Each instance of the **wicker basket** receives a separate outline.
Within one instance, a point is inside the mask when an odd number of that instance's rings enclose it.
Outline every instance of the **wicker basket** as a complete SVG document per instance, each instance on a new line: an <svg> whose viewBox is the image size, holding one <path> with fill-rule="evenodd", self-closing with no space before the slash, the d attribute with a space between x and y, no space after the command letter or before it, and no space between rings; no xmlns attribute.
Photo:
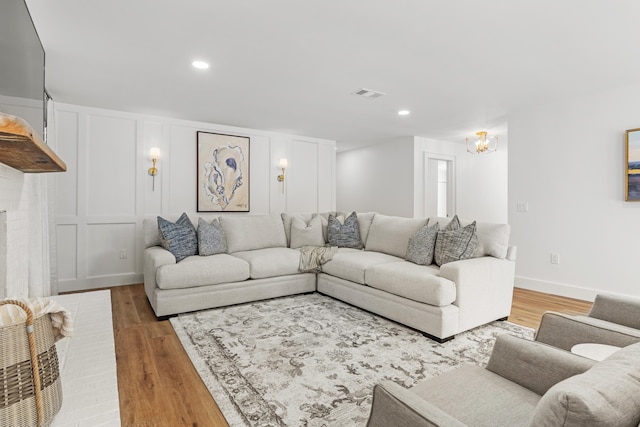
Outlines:
<svg viewBox="0 0 640 427"><path fill-rule="evenodd" d="M27 305L19 301L6 300L0 301L0 305L10 304L20 306L27 314L26 322L9 326L0 327L0 426L20 427L25 426L48 426L60 408L62 403L62 393L58 358L53 335L51 321L47 314L33 320L33 314Z"/></svg>

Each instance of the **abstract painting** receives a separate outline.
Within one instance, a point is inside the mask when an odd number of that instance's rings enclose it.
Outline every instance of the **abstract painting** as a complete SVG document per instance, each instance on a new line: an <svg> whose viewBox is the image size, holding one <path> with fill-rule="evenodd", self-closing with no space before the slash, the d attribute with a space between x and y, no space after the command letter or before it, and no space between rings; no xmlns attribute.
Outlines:
<svg viewBox="0 0 640 427"><path fill-rule="evenodd" d="M640 201L640 129L626 130L626 186L626 201Z"/></svg>
<svg viewBox="0 0 640 427"><path fill-rule="evenodd" d="M197 212L249 212L249 177L250 163L249 152L250 138L246 137L197 131Z"/></svg>

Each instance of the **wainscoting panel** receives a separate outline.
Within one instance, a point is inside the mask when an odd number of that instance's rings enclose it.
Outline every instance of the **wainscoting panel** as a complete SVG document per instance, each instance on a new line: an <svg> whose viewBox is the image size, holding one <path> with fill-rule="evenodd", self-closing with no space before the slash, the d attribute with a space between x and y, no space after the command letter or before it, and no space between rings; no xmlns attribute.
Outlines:
<svg viewBox="0 0 640 427"><path fill-rule="evenodd" d="M78 134L79 116L77 112L57 111L55 115L56 135L58 139L64 141L56 150L57 154L64 160L67 166L67 172L54 174L56 185L55 201L56 205L56 214L60 216L74 216L78 215L78 200L76 191L78 178ZM74 191L69 191L69 189L74 189Z"/></svg>
<svg viewBox="0 0 640 427"><path fill-rule="evenodd" d="M136 269L136 223L130 223L112 224L89 224L87 228L87 244L88 249L87 260L87 277L92 278L110 275L133 274Z"/></svg>
<svg viewBox="0 0 640 427"><path fill-rule="evenodd" d="M291 145L291 157L289 160L289 167L287 171L287 210L290 212L318 212L318 144L301 141L294 141Z"/></svg>
<svg viewBox="0 0 640 427"><path fill-rule="evenodd" d="M68 281L77 279L77 225L73 224L66 224L62 225L58 224L56 228L57 234L57 248L58 270L58 277L60 282Z"/></svg>

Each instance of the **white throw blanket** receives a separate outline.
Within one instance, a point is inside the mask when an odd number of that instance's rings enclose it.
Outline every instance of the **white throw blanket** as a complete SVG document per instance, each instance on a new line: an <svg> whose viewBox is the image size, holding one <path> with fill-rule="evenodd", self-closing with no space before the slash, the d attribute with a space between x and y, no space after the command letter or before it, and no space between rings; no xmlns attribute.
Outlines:
<svg viewBox="0 0 640 427"><path fill-rule="evenodd" d="M65 337L71 336L73 332L73 320L70 312L59 305L56 301L43 298L16 298L15 300L22 302L32 310L35 320L43 315L49 315L52 323L54 340L57 341ZM26 322L27 317L25 312L21 307L11 304L5 304L0 307L0 327Z"/></svg>
<svg viewBox="0 0 640 427"><path fill-rule="evenodd" d="M321 266L332 259L332 257L338 252L338 247L332 246L323 247L319 246L304 246L300 248L300 256L299 271L304 272L317 272L321 271Z"/></svg>

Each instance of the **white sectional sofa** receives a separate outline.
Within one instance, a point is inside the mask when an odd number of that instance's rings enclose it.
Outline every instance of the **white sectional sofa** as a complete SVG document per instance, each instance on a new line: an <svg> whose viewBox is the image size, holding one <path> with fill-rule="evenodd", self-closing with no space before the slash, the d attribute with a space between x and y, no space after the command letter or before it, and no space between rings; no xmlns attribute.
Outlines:
<svg viewBox="0 0 640 427"><path fill-rule="evenodd" d="M394 217L372 213L358 213L358 228L363 249L341 248L317 273L299 272L300 250L288 247L296 238L291 236L293 217L307 224L314 215L309 214L276 216L270 215L222 216L218 219L227 241L227 253L205 256L194 255L177 262L173 254L161 247L156 219L144 219L145 243L144 272L145 290L156 315L162 316L283 296L317 291L411 327L440 342L453 338L456 334L494 320L507 318L511 307L515 266L515 247L508 247L509 226L505 224L476 223L477 246L471 258L438 265L418 265L405 259L409 240L428 220ZM442 229L450 220L446 218L429 218L429 225L437 221ZM324 227L321 242L327 241L326 214L321 214Z"/></svg>

